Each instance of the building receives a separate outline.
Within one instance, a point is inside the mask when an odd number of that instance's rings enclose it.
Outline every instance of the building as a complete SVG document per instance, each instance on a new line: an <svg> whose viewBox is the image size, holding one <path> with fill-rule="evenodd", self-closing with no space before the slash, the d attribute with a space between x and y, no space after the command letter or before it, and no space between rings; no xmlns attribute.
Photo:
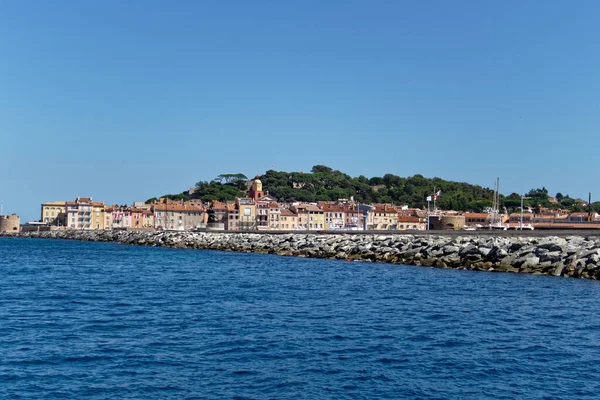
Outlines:
<svg viewBox="0 0 600 400"><path fill-rule="evenodd" d="M104 229L112 229L113 225L113 214L116 207L119 207L115 205L113 206L105 206L104 213Z"/></svg>
<svg viewBox="0 0 600 400"><path fill-rule="evenodd" d="M257 178L252 181L252 182L251 186L248 192L249 197L255 201L257 201L259 198L264 196L264 193L262 187L262 182Z"/></svg>
<svg viewBox="0 0 600 400"><path fill-rule="evenodd" d="M576 213L571 213L568 217L568 221L571 222L586 222L590 220L590 214L586 212L574 212ZM591 220L594 221L593 217Z"/></svg>
<svg viewBox="0 0 600 400"><path fill-rule="evenodd" d="M280 230L281 218L281 208L279 204L275 202L270 202L268 206L268 212L269 230Z"/></svg>
<svg viewBox="0 0 600 400"><path fill-rule="evenodd" d="M232 201L233 202L227 202L226 206L227 208L225 230L232 231L240 231L240 215L238 206L236 202Z"/></svg>
<svg viewBox="0 0 600 400"><path fill-rule="evenodd" d="M240 230L256 230L256 204L254 199L250 198L237 198L236 201L237 208L239 211L240 220L239 224Z"/></svg>
<svg viewBox="0 0 600 400"><path fill-rule="evenodd" d="M65 203L66 211L66 225L69 229L94 230L104 229L104 202L94 202L91 197L87 198L78 198L74 201L69 201Z"/></svg>
<svg viewBox="0 0 600 400"><path fill-rule="evenodd" d="M509 224L513 225L514 224L520 224L521 220L521 216L522 217L522 221L525 225L525 223L530 224L533 222L533 213L525 212L523 213L513 213L509 215Z"/></svg>
<svg viewBox="0 0 600 400"><path fill-rule="evenodd" d="M316 205L303 203L290 206L291 211L295 212L298 217L297 227L300 229L309 230L324 230L325 220L324 211Z"/></svg>
<svg viewBox="0 0 600 400"><path fill-rule="evenodd" d="M405 216L399 215L398 218L397 230L426 230L426 223L422 221L419 217Z"/></svg>
<svg viewBox="0 0 600 400"><path fill-rule="evenodd" d="M366 205L357 206L355 207L351 207L345 211L345 229L354 230L365 230L365 223L366 219L365 215L370 209L370 207Z"/></svg>
<svg viewBox="0 0 600 400"><path fill-rule="evenodd" d="M368 211L367 230L395 230L397 227L398 213L394 206L390 204L376 204L372 209Z"/></svg>
<svg viewBox="0 0 600 400"><path fill-rule="evenodd" d="M324 214L324 223L325 230L340 230L346 228L346 210L343 206L335 205L323 204L322 207Z"/></svg>
<svg viewBox="0 0 600 400"><path fill-rule="evenodd" d="M484 227L489 226L491 222L491 218L490 214L486 213L464 213L465 221L465 226L470 227Z"/></svg>
<svg viewBox="0 0 600 400"><path fill-rule="evenodd" d="M20 217L15 214L10 215L0 215L0 233L16 233L20 232Z"/></svg>
<svg viewBox="0 0 600 400"><path fill-rule="evenodd" d="M222 230L227 229L228 221L228 206L226 203L218 201L212 201L208 209L208 226L214 229Z"/></svg>
<svg viewBox="0 0 600 400"><path fill-rule="evenodd" d="M131 207L129 211L131 216L131 228L136 229L145 229L154 228L154 214L150 210L143 208Z"/></svg>
<svg viewBox="0 0 600 400"><path fill-rule="evenodd" d="M109 227L113 229L127 229L131 228L131 220L130 209L126 206L115 206L110 207L111 211L111 216L110 220L112 222L110 226L104 226ZM106 210L105 212L105 219L106 217Z"/></svg>
<svg viewBox="0 0 600 400"><path fill-rule="evenodd" d="M41 215L40 222L50 225L57 226L66 226L66 201L54 201L54 202L41 203Z"/></svg>
<svg viewBox="0 0 600 400"><path fill-rule="evenodd" d="M282 208L280 211L280 230L294 230L298 229L298 215L292 211L288 209Z"/></svg>
<svg viewBox="0 0 600 400"><path fill-rule="evenodd" d="M269 230L269 202L262 201L256 200L256 228L259 230Z"/></svg>
<svg viewBox="0 0 600 400"><path fill-rule="evenodd" d="M460 230L464 228L465 224L465 215L429 215L429 230Z"/></svg>
<svg viewBox="0 0 600 400"><path fill-rule="evenodd" d="M171 230L176 230L180 231L197 229L206 227L206 223L208 218L206 211L203 207L187 205L182 201L174 201L167 199L162 199L162 202L154 204L152 208L154 221L154 225L156 229Z"/></svg>

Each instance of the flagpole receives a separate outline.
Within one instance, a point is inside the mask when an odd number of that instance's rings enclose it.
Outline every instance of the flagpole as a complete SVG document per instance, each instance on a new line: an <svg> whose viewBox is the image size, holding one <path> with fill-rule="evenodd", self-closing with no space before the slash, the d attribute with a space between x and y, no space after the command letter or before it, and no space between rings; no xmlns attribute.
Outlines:
<svg viewBox="0 0 600 400"><path fill-rule="evenodd" d="M434 185L433 198L433 210L435 213L436 209L436 189Z"/></svg>

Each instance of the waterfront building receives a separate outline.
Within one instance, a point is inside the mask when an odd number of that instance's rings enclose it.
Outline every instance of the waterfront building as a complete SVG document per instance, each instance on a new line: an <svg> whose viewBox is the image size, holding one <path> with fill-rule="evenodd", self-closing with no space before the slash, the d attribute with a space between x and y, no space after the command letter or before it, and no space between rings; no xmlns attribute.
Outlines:
<svg viewBox="0 0 600 400"><path fill-rule="evenodd" d="M257 200L256 203L256 224L257 230L269 230L269 202Z"/></svg>
<svg viewBox="0 0 600 400"><path fill-rule="evenodd" d="M54 201L54 202L41 203L41 216L40 221L48 225L59 226L66 226L66 201Z"/></svg>
<svg viewBox="0 0 600 400"><path fill-rule="evenodd" d="M153 213L154 225L156 229L171 230L191 230L204 227L206 226L207 216L204 207L186 205L183 201L174 201L167 199L162 199L160 203L155 203L152 208Z"/></svg>
<svg viewBox="0 0 600 400"><path fill-rule="evenodd" d="M225 230L232 231L240 231L240 217L239 208L235 201L231 201L226 203L227 210L226 219L227 222L225 226Z"/></svg>
<svg viewBox="0 0 600 400"><path fill-rule="evenodd" d="M279 204L275 202L268 202L268 221L270 230L280 230L281 220L281 208Z"/></svg>
<svg viewBox="0 0 600 400"><path fill-rule="evenodd" d="M324 224L325 230L339 230L345 228L346 224L346 216L347 210L345 207L338 205L325 204L321 204L324 214Z"/></svg>
<svg viewBox="0 0 600 400"><path fill-rule="evenodd" d="M226 203L218 201L212 201L208 209L208 223L214 228L216 225L220 229L227 229L228 221L228 206Z"/></svg>
<svg viewBox="0 0 600 400"><path fill-rule="evenodd" d="M465 226L470 227L476 228L487 227L491 224L491 215L487 213L464 213L465 221Z"/></svg>
<svg viewBox="0 0 600 400"><path fill-rule="evenodd" d="M149 210L144 208L130 207L131 221L131 228L138 229L143 229L154 228L154 214Z"/></svg>
<svg viewBox="0 0 600 400"><path fill-rule="evenodd" d="M10 215L0 215L0 233L16 233L20 232L20 217L15 214Z"/></svg>
<svg viewBox="0 0 600 400"><path fill-rule="evenodd" d="M397 223L398 213L394 206L390 204L376 204L373 208L368 211L367 224L367 230L395 230L397 227Z"/></svg>
<svg viewBox="0 0 600 400"><path fill-rule="evenodd" d="M360 206L356 205L347 209L345 213L345 228L352 230L364 230L365 224L365 214L370 208L370 206L364 205Z"/></svg>
<svg viewBox="0 0 600 400"><path fill-rule="evenodd" d="M521 215L523 224L531 224L533 221L533 213L527 212L523 212L525 213L513 213L509 215L509 224L513 225L514 224L520 224L521 220Z"/></svg>
<svg viewBox="0 0 600 400"><path fill-rule="evenodd" d="M568 217L568 221L571 222L588 222L590 216L588 212L573 212L575 213L571 213ZM592 222L594 220L593 216L592 218Z"/></svg>
<svg viewBox="0 0 600 400"><path fill-rule="evenodd" d="M240 220L239 224L240 230L256 230L256 204L254 199L250 198L236 198L236 204L239 211Z"/></svg>
<svg viewBox="0 0 600 400"><path fill-rule="evenodd" d="M115 209L117 206L115 205L113 206L105 206L103 215L104 225L104 229L112 229L113 225L113 213Z"/></svg>
<svg viewBox="0 0 600 400"><path fill-rule="evenodd" d="M298 228L306 230L323 230L325 225L325 220L324 211L316 205L308 203L302 203L300 204L294 204L289 208L296 213L298 217Z"/></svg>
<svg viewBox="0 0 600 400"><path fill-rule="evenodd" d="M399 215L398 217L397 230L426 230L426 224L423 220L418 217L408 216Z"/></svg>
<svg viewBox="0 0 600 400"><path fill-rule="evenodd" d="M280 230L294 230L298 229L298 215L289 209L281 208L280 211Z"/></svg>
<svg viewBox="0 0 600 400"><path fill-rule="evenodd" d="M87 230L104 229L104 202L94 202L91 197L87 198L79 197L74 201L69 201L65 203L66 209L66 224L69 229L78 229Z"/></svg>

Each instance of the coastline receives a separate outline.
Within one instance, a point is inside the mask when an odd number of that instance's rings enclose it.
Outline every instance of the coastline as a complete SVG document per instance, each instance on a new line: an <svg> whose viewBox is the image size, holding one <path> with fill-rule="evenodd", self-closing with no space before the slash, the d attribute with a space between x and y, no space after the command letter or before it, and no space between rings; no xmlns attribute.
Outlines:
<svg viewBox="0 0 600 400"><path fill-rule="evenodd" d="M570 233L563 236L529 233L525 235L504 235L448 233L442 231L425 234L417 233L355 233L351 234L289 233L190 232L184 231L151 232L108 230L104 231L55 231L0 234L0 237L39 238L122 243L122 244L269 254L303 257L376 262L468 270L522 273L592 279L600 280L600 237L581 233Z"/></svg>

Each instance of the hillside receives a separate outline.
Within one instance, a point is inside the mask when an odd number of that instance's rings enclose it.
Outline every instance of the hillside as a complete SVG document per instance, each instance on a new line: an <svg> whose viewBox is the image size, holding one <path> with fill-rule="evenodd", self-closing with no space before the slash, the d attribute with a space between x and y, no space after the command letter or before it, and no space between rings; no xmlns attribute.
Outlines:
<svg viewBox="0 0 600 400"><path fill-rule="evenodd" d="M402 177L392 174L386 174L382 177L368 178L364 176L354 177L323 165L315 165L309 173L268 170L264 175L258 176L263 184L263 190L281 201L289 202L300 201L305 202L330 201L353 198L362 203L389 203L421 208L427 208L426 196L433 195L434 189L442 192L436 204L439 209L449 210L481 212L487 207L491 207L494 194L493 190L464 182L449 181L439 178L426 178L419 174L408 177ZM197 182L192 193L186 191L179 194L163 196L173 199L201 199L208 202L214 200L225 201L246 195L248 179L244 174L221 174L214 180ZM530 198L525 201L525 206L534 208L541 206L552 209L565 208L574 211L587 210L567 195L557 194L555 203L550 203L548 191L543 189L533 189L525 195ZM501 207L505 207L509 213L519 210L521 200L519 194L513 193L508 196L501 196ZM600 212L600 202L593 203L593 209Z"/></svg>

